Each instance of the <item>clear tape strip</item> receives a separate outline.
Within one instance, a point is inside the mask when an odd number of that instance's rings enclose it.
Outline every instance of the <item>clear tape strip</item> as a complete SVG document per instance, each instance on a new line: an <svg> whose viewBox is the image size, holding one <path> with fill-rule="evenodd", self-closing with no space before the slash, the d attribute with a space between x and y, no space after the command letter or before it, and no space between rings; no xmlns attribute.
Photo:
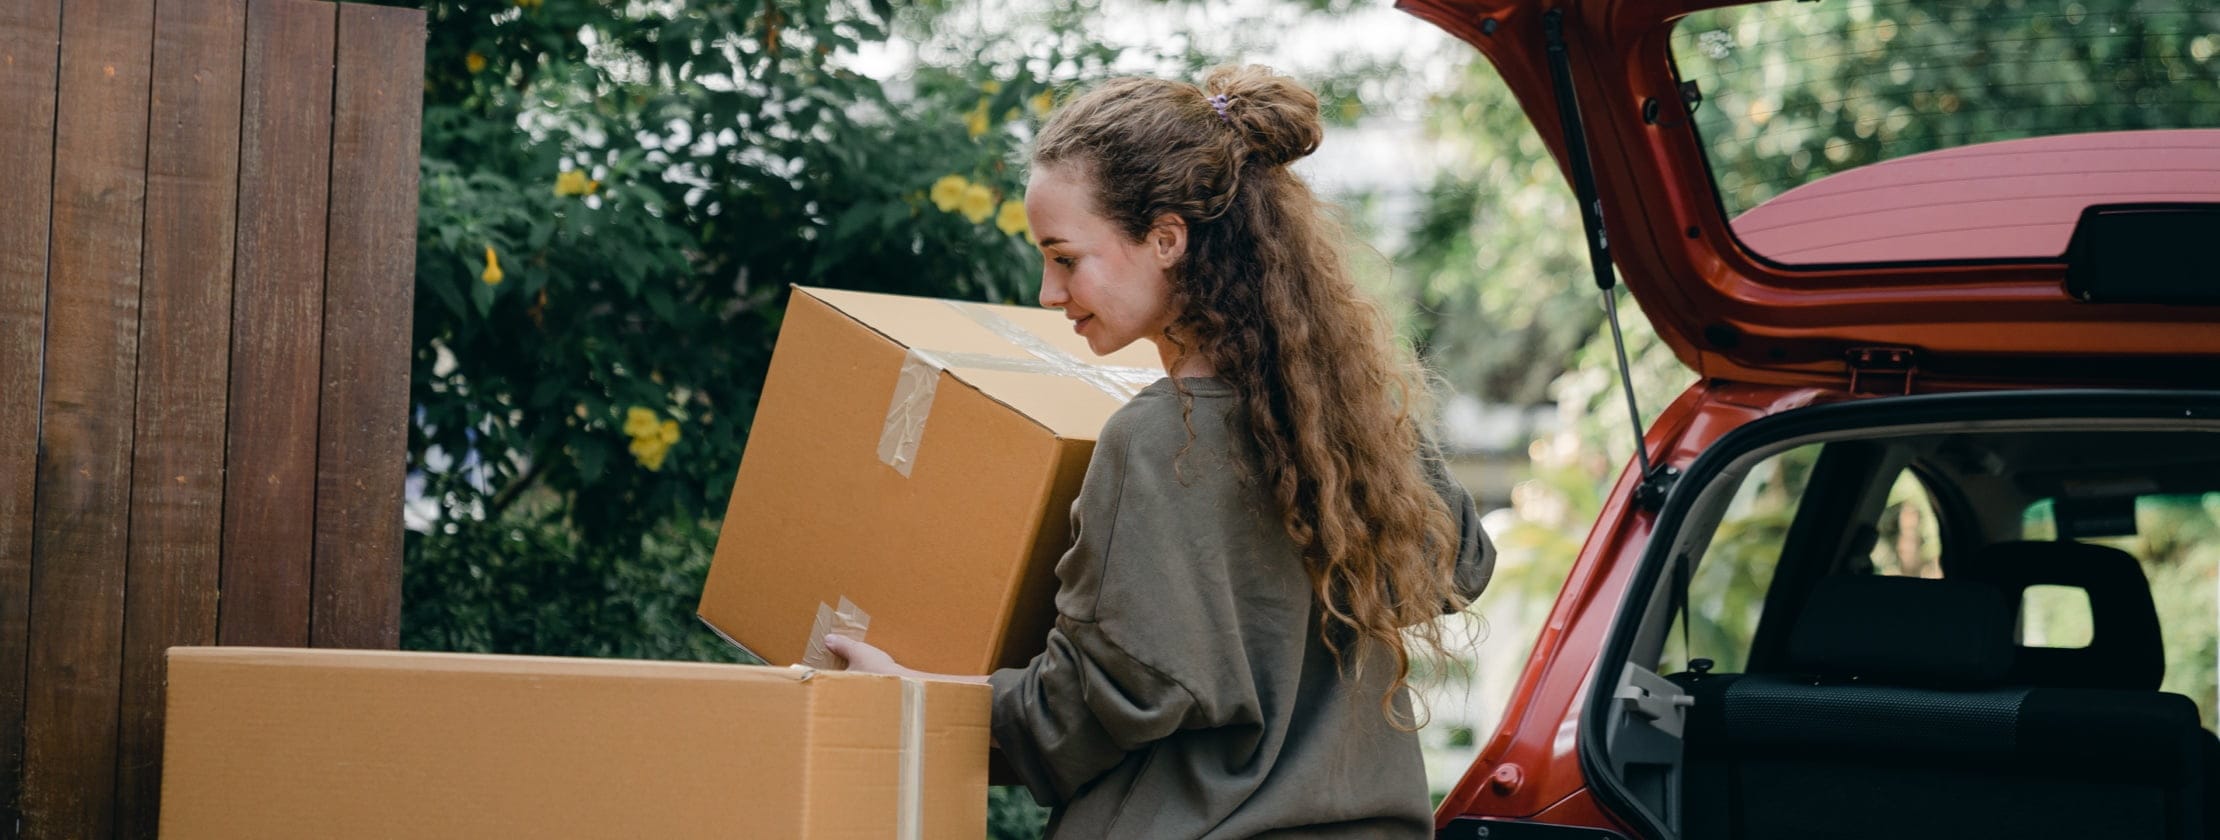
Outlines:
<svg viewBox="0 0 2220 840"><path fill-rule="evenodd" d="M987 306L958 301L944 301L947 305L1026 352L1045 365L1045 372L1067 375L1085 381L1120 401L1128 400L1149 384L1163 376L1162 372L1139 368L1092 365L1044 341L1037 336L998 314Z"/></svg>
<svg viewBox="0 0 2220 840"><path fill-rule="evenodd" d="M904 678L902 682L904 713L901 728L898 835L901 840L920 840L923 833L923 758L926 723L925 707L927 694L922 680Z"/></svg>
<svg viewBox="0 0 2220 840"><path fill-rule="evenodd" d="M939 377L946 365L930 353L912 348L907 352L887 411L877 452L879 459L906 478L910 476L926 422L929 417Z"/></svg>
<svg viewBox="0 0 2220 840"><path fill-rule="evenodd" d="M828 635L835 635L857 641L865 641L870 616L843 595L836 607L821 602L811 629L800 665L814 669L833 670L846 670L847 662L826 647L823 640Z"/></svg>
<svg viewBox="0 0 2220 840"><path fill-rule="evenodd" d="M1079 379L1123 403L1164 374L1154 369L1090 364L1053 346L984 305L944 300L947 305L1025 352L1030 358L977 353L939 352L912 348L907 351L887 412L877 450L879 459L905 477L910 477L932 407L941 372L951 367L1064 376Z"/></svg>

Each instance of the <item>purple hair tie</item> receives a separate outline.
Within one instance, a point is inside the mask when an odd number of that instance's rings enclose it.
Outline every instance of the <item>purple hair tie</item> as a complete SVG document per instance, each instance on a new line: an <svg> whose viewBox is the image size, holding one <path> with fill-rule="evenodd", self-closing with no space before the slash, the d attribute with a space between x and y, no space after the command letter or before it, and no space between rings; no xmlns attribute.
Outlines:
<svg viewBox="0 0 2220 840"><path fill-rule="evenodd" d="M1221 93L1210 97L1209 102L1221 120L1230 125L1231 121L1229 111L1230 97L1226 94Z"/></svg>

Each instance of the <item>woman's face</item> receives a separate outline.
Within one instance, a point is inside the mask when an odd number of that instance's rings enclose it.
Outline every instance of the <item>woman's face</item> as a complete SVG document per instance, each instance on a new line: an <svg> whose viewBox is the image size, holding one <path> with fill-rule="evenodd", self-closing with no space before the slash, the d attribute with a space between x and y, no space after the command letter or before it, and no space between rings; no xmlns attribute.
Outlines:
<svg viewBox="0 0 2220 840"><path fill-rule="evenodd" d="M1040 305L1063 311L1094 353L1107 356L1142 338L1156 341L1168 361L1173 350L1161 341L1177 315L1171 303L1169 271L1185 252L1185 224L1170 213L1139 243L1131 242L1118 226L1095 210L1093 183L1082 167L1053 164L1034 168L1024 201L1029 224L1044 256Z"/></svg>

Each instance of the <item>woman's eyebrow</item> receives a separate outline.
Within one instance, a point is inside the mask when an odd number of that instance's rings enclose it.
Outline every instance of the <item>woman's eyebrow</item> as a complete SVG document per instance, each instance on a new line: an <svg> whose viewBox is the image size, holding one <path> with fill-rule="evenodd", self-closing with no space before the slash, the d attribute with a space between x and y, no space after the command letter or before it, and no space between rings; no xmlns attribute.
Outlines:
<svg viewBox="0 0 2220 840"><path fill-rule="evenodd" d="M1038 241L1038 246L1044 248L1065 243L1069 240L1058 237L1049 237Z"/></svg>

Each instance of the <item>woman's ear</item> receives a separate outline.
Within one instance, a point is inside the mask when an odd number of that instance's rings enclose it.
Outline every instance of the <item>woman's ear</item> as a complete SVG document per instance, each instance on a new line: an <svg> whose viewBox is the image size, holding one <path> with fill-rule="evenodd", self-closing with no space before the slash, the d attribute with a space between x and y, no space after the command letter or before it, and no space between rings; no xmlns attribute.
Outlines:
<svg viewBox="0 0 2220 840"><path fill-rule="evenodd" d="M1183 218L1174 213L1166 213L1159 216L1153 223L1148 235L1151 253L1160 269L1168 269L1180 262L1186 254L1188 228Z"/></svg>

